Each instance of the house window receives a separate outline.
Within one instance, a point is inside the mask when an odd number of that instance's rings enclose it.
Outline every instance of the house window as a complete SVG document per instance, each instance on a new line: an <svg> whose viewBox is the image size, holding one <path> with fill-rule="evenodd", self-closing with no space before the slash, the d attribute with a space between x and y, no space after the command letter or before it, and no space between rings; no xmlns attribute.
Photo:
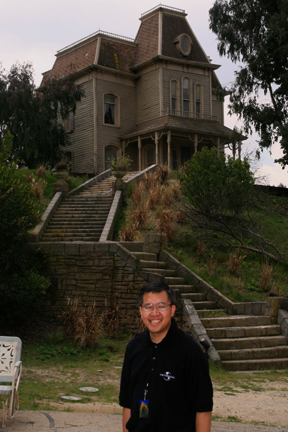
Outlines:
<svg viewBox="0 0 288 432"><path fill-rule="evenodd" d="M202 90L201 85L197 84L195 87L195 107L196 117L200 118L202 111Z"/></svg>
<svg viewBox="0 0 288 432"><path fill-rule="evenodd" d="M183 81L183 114L184 116L188 116L189 115L190 107L190 81L188 78L184 78Z"/></svg>
<svg viewBox="0 0 288 432"><path fill-rule="evenodd" d="M104 98L104 123L107 124L115 125L115 97L112 95L105 95Z"/></svg>
<svg viewBox="0 0 288 432"><path fill-rule="evenodd" d="M176 48L181 55L185 57L189 56L192 46L192 41L190 37L186 34L181 34L174 39L173 43L174 43Z"/></svg>
<svg viewBox="0 0 288 432"><path fill-rule="evenodd" d="M171 114L174 115L176 114L177 96L177 81L173 80L171 82Z"/></svg>

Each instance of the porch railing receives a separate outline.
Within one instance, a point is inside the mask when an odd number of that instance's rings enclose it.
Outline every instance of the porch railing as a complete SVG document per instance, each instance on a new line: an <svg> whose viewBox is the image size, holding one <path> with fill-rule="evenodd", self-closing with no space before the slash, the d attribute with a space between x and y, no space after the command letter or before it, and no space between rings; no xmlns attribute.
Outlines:
<svg viewBox="0 0 288 432"><path fill-rule="evenodd" d="M191 118L206 120L210 120L219 122L219 120L217 116L213 116L201 113L194 112L188 111L179 110L167 108L166 110L162 111L162 115L165 116L165 115L169 115Z"/></svg>

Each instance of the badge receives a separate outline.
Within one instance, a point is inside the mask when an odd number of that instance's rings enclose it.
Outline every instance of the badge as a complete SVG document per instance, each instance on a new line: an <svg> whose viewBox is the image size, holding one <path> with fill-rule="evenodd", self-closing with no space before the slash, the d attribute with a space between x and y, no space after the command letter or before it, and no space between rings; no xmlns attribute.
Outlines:
<svg viewBox="0 0 288 432"><path fill-rule="evenodd" d="M146 398L145 400L140 400L139 403L139 418L149 418L149 410L148 406L149 402Z"/></svg>

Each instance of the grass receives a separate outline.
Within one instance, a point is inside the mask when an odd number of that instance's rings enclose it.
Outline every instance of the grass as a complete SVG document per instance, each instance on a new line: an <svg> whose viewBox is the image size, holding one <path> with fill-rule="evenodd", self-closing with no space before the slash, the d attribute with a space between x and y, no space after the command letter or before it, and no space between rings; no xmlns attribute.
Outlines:
<svg viewBox="0 0 288 432"><path fill-rule="evenodd" d="M20 181L32 183L31 182L32 175L34 177L35 183L40 185L44 183L45 186L43 190L43 195L39 203L39 210L41 214L43 213L50 202L53 196L53 184L57 182L58 180L53 174L51 170L47 170L44 178L40 178L37 174L37 169L31 170L33 169L26 170L20 169L15 172L16 177L20 178ZM90 178L86 175L81 176L73 177L75 176L69 176L67 181L68 185L68 190L70 191L76 188L88 180Z"/></svg>
<svg viewBox="0 0 288 432"><path fill-rule="evenodd" d="M167 239L165 249L186 266L227 297L235 302L265 301L271 290L280 295L287 295L288 277L287 242L288 234L288 199L284 197L272 197L268 195L259 195L257 208L258 216L262 222L263 235L278 246L284 252L285 258L281 263L272 260L268 260L259 254L248 251L219 247L209 244L209 239L204 242L197 241L187 227L183 225L179 205L175 200L171 202L173 189L177 184L177 172L172 172L169 181L163 185L160 196L158 192L159 186L157 182L157 175L146 181L146 186L149 185L148 196L144 184L134 187L127 204L117 222L117 230L114 240L121 238L121 233L130 240L139 241L143 240L146 232L160 232L165 235ZM148 209L144 218L144 222L140 224L139 210L146 205Z"/></svg>
<svg viewBox="0 0 288 432"><path fill-rule="evenodd" d="M61 397L65 395L81 397L81 403L97 402L106 403L118 403L118 398L120 377L126 343L131 338L126 335L119 337L119 340L110 340L106 338L99 339L97 345L93 348L80 349L70 341L64 340L52 345L46 342L37 343L23 343L22 353L23 371L20 388L21 409L37 410L42 409L56 409ZM84 393L79 391L79 387L95 387L100 390L96 393Z"/></svg>
<svg viewBox="0 0 288 432"><path fill-rule="evenodd" d="M20 395L21 409L35 410L58 409L68 410L68 405L59 404L61 396L65 395L82 397L81 403L102 403L107 404L118 403L118 399L121 371L126 345L131 336L127 334L122 334L116 339L100 338L97 344L94 348L81 349L67 339L62 340L52 344L46 340L39 343L24 342L22 352L23 372L20 385ZM279 370L248 372L231 372L220 369L211 365L210 372L214 389L235 397L239 393L274 390L276 381L279 388L279 382L283 383L283 391L287 390L288 378L288 370L278 371ZM79 391L79 387L97 387L100 391L96 393L84 393Z"/></svg>

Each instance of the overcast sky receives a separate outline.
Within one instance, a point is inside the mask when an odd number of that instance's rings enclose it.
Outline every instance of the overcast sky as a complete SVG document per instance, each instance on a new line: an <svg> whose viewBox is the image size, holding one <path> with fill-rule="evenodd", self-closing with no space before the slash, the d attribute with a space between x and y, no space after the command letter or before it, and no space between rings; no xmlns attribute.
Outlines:
<svg viewBox="0 0 288 432"><path fill-rule="evenodd" d="M148 0L144 1L136 0L76 0L0 0L1 11L0 18L0 45L1 49L0 62L7 71L16 61L22 62L32 62L35 73L35 82L39 86L42 73L52 68L56 52L64 47L101 29L105 31L128 37L135 38L140 22L141 14L158 5L157 0ZM228 85L234 80L234 71L238 67L227 59L218 55L216 36L209 29L209 11L215 0L170 0L164 3L176 8L184 9L187 14L187 18L195 34L206 53L214 63L222 66L216 72L222 85ZM265 173L269 184L278 186L280 182L288 186L288 178L287 169L282 170L279 164L274 164L273 160L281 156L280 146L275 144L271 156L265 151L260 162L261 174ZM246 141L245 148L250 149L257 149L256 136L252 136ZM225 115L225 125L232 128L237 124L237 119Z"/></svg>

